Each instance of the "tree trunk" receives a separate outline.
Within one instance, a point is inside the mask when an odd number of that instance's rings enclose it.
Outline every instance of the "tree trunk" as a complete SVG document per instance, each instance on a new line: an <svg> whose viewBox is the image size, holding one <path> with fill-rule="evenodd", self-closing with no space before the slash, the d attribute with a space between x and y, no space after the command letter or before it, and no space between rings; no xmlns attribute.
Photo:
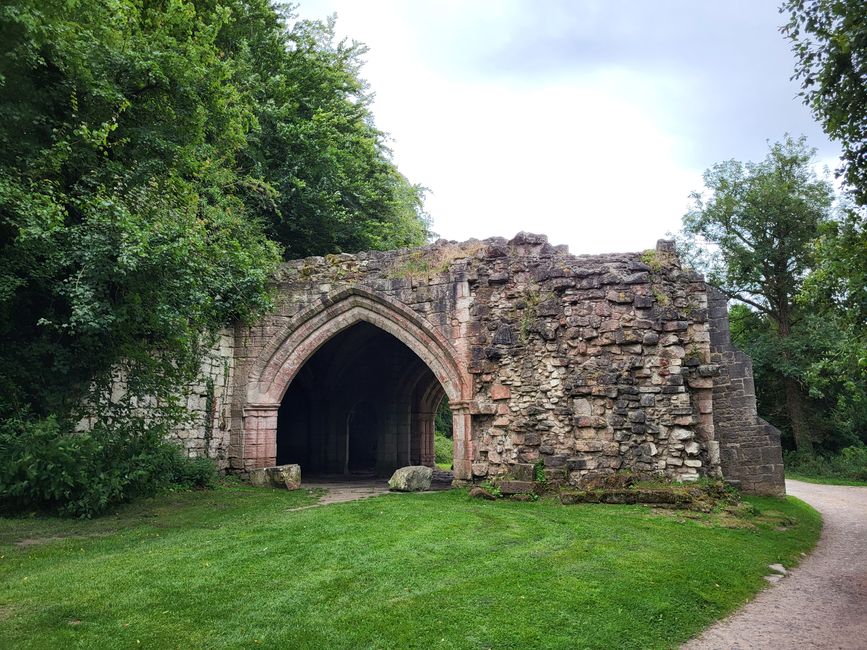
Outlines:
<svg viewBox="0 0 867 650"><path fill-rule="evenodd" d="M787 409L797 450L809 453L813 450L812 440L803 410L802 394L797 382L793 377L785 376L783 379ZM784 340L791 336L791 319L792 308L784 294L778 298L778 321L780 338ZM789 351L784 346L783 355L789 361Z"/></svg>
<svg viewBox="0 0 867 650"><path fill-rule="evenodd" d="M797 450L809 453L813 450L812 440L802 408L802 396L798 385L795 379L790 377L785 377L784 381L787 409L793 432Z"/></svg>

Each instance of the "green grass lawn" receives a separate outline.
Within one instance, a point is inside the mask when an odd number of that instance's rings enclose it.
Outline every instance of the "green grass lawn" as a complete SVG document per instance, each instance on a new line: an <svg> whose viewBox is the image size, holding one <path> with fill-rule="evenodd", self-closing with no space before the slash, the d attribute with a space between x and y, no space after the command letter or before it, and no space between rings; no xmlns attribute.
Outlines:
<svg viewBox="0 0 867 650"><path fill-rule="evenodd" d="M293 510L314 500L311 494L263 490L229 484L211 492L175 493L136 503L99 520L0 519L0 646L7 648L210 648L258 646L288 648L672 648L762 589L769 562L793 565L818 537L821 524L818 514L800 501L750 498L761 514L746 521L674 512L658 514L643 506L565 506L543 500L533 503L471 501L464 491L387 496L318 508Z"/></svg>

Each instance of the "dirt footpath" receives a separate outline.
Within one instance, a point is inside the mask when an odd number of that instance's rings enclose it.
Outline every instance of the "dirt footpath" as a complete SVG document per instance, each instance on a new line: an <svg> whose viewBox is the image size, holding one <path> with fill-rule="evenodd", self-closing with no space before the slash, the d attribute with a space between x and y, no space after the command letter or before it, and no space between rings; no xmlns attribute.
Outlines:
<svg viewBox="0 0 867 650"><path fill-rule="evenodd" d="M808 502L823 515L824 527L820 540L813 553L788 575L759 594L756 599L728 618L707 629L702 635L683 646L686 650L709 649L743 650L764 649L848 649L867 650L867 487L853 487L818 485L795 481L786 481L787 493Z"/></svg>

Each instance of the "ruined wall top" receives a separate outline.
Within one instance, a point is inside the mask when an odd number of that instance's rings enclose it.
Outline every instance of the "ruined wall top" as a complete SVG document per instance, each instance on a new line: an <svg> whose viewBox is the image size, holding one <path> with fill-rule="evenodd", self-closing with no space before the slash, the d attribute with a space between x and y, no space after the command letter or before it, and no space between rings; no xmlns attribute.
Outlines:
<svg viewBox="0 0 867 650"><path fill-rule="evenodd" d="M655 248L636 252L597 254L571 254L567 245L551 245L544 234L521 232L510 240L502 237L471 239L462 242L440 239L426 246L385 251L367 251L314 256L283 262L277 281L333 276L342 281L362 278L372 273L395 280L409 280L416 286L422 282L443 281L449 273L477 270L488 274L483 278L492 283L507 280L496 273L506 271L510 262L558 262L575 264L550 268L547 277L539 276L537 280L556 278L587 277L600 270L611 273L626 271L637 276L604 279L638 283L647 277L640 275L664 267L681 270L680 264L673 241L659 239ZM682 276L689 281L703 281L700 275L687 271ZM478 275L471 275L460 279L479 280Z"/></svg>

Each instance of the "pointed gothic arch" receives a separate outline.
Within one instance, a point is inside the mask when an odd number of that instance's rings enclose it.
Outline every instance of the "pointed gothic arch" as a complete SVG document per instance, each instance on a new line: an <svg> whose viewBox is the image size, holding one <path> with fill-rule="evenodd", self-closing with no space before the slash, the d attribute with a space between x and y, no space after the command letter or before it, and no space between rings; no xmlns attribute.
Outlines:
<svg viewBox="0 0 867 650"><path fill-rule="evenodd" d="M393 299L355 286L322 298L317 304L299 313L276 332L250 367L241 406L242 425L235 447L240 449L245 470L274 465L277 457L278 413L282 399L301 369L319 350L336 336L360 323L366 323L392 336L414 353L434 377L432 383L448 396L453 409L455 473L456 478L469 478L471 474L472 447L469 405L472 382L466 370L458 361L460 357L445 337L427 321L407 306ZM421 456L427 461L426 453Z"/></svg>

